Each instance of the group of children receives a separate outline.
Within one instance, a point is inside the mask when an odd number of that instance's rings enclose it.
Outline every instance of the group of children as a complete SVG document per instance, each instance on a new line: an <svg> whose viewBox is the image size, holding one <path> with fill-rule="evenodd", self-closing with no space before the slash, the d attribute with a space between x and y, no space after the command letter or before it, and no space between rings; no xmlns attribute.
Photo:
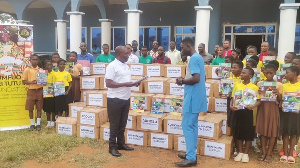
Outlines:
<svg viewBox="0 0 300 168"><path fill-rule="evenodd" d="M231 74L229 78L234 80L234 87L231 94L228 98L228 114L227 125L231 127L237 153L234 159L236 161L241 161L245 163L249 162L249 151L256 137L260 137L261 145L261 156L257 157L259 161L271 162L273 150L277 148L277 139L283 139L283 148L279 154L281 155L280 160L282 162L295 163L295 158L297 155L295 150L300 134L300 113L283 112L282 104L285 92L300 92L300 57L292 52L287 53L283 63L277 60L277 49L268 49L268 56L272 56L276 57L274 60L264 65L259 59L257 55L257 49L253 46L249 46L247 50L248 55L253 54L243 61L236 59L232 56L225 56L225 63L231 63ZM245 105L244 108L237 108L234 102L235 93L239 91L245 91L246 87L258 93L256 103L251 105ZM272 89L272 94L276 95L276 101L260 101L260 94L262 93L261 84L262 81L267 82L276 82L276 89ZM292 65L286 69L286 76L285 74L286 83L284 84L276 81L276 73L282 64L287 64L291 63ZM258 81L253 83L252 78L255 74L253 68L261 69L260 81Z"/></svg>
<svg viewBox="0 0 300 168"><path fill-rule="evenodd" d="M52 56L52 60L48 60L44 61L44 70L47 70L48 78L48 83L44 85L37 84L37 74L39 70L43 70L38 66L40 60L38 55L34 54L30 57L31 66L25 69L22 79L24 84L27 85L28 90L26 104L25 109L29 111L30 123L31 124L30 129L32 131L35 129L39 131L41 130L41 111L46 112L47 118L47 127L54 127L57 116L61 116L65 110L65 116L68 116L68 104L72 102L76 102L80 101L80 75L82 75L82 68L81 64L77 63L77 52L71 52L68 58L68 62L73 62L74 66L71 73L65 70L66 60L60 59L59 53L54 53ZM52 86L55 82L63 82L65 89L65 93L59 96L49 95L44 97L43 93L43 89L48 88L48 84ZM34 106L37 111L37 120L35 124L33 116Z"/></svg>

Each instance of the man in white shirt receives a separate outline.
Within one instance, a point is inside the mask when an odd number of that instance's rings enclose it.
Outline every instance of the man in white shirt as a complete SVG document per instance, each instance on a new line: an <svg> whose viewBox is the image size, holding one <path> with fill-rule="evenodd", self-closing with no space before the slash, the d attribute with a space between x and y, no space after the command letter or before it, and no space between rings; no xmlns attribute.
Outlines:
<svg viewBox="0 0 300 168"><path fill-rule="evenodd" d="M139 63L139 59L136 55L132 54L132 46L130 44L126 44L126 47L128 51L129 57L127 63Z"/></svg>
<svg viewBox="0 0 300 168"><path fill-rule="evenodd" d="M125 143L124 133L127 122L130 104L130 98L131 92L130 87L137 86L141 83L139 82L131 82L131 72L128 65L126 63L128 59L129 54L127 48L124 46L119 46L115 49L116 59L107 66L105 77L106 81L106 86L108 87L107 100L107 107L110 124L109 152L114 156L118 157L122 156L121 155L118 150L134 150L134 148L127 146Z"/></svg>
<svg viewBox="0 0 300 168"><path fill-rule="evenodd" d="M165 55L169 58L171 59L171 63L172 65L176 65L180 60L181 62L181 58L180 51L176 50L176 42L172 40L170 42L170 50L168 52L167 51Z"/></svg>
<svg viewBox="0 0 300 168"><path fill-rule="evenodd" d="M156 58L158 55L158 51L159 43L157 41L153 41L153 48L152 49L149 53L149 55L150 55L154 58Z"/></svg>

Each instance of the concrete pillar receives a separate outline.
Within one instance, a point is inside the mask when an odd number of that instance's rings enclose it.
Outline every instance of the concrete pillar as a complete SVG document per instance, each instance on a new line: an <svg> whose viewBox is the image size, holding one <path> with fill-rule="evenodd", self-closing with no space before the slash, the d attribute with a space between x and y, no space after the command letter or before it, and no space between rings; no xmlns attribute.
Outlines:
<svg viewBox="0 0 300 168"><path fill-rule="evenodd" d="M54 20L57 24L57 50L61 58L66 60L67 44L67 21L65 20Z"/></svg>
<svg viewBox="0 0 300 168"><path fill-rule="evenodd" d="M210 18L210 11L214 9L210 6L196 6L193 8L197 11L196 22L196 33L195 44L195 48L197 48L200 43L204 43L205 45L205 50L208 51L209 37Z"/></svg>
<svg viewBox="0 0 300 168"><path fill-rule="evenodd" d="M31 21L21 20L16 20L16 23L20 25L28 25L30 22Z"/></svg>
<svg viewBox="0 0 300 168"><path fill-rule="evenodd" d="M111 22L114 20L106 19L99 19L99 20L101 23L101 44L100 48L101 48L103 44L109 44L107 45L111 46Z"/></svg>
<svg viewBox="0 0 300 168"><path fill-rule="evenodd" d="M280 21L279 32L278 51L278 60L283 61L284 61L285 54L288 52L293 52L294 50L295 36L296 20L297 14L297 10L299 7L299 2L298 4L294 3L288 3L284 4L281 4L279 8L280 10Z"/></svg>
<svg viewBox="0 0 300 168"><path fill-rule="evenodd" d="M67 12L68 15L70 15L70 51L77 51L75 52L80 53L81 51L79 47L81 42L82 42L82 15L86 14L85 13L76 11L71 11L73 12Z"/></svg>
<svg viewBox="0 0 300 168"><path fill-rule="evenodd" d="M135 10L124 10L127 15L128 15L127 24L127 43L130 44L131 44L132 41L135 40L139 43L139 27L140 15L142 12L143 11L139 10L133 9Z"/></svg>

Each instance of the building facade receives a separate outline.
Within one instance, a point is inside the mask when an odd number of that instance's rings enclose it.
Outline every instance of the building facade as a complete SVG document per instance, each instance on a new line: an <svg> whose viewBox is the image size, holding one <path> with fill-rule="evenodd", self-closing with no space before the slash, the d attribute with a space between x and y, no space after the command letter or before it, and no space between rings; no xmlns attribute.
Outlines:
<svg viewBox="0 0 300 168"><path fill-rule="evenodd" d="M125 44L137 39L139 43L139 47L145 45L152 49L152 42L156 40L168 50L170 40L176 40L178 50L182 38L189 37L194 38L197 46L200 43L205 43L207 50L212 54L214 45L219 44L221 45L223 40L227 39L231 40L232 48L240 48L244 52L247 45L255 45L260 51L260 43L263 41L269 41L270 45L279 49L279 59L283 59L286 52L294 51L300 55L300 21L297 12L300 0L183 0L69 0L2 0L0 3L0 13L10 13L21 25L26 23L34 25L34 51L38 53L51 53L57 51L63 56L69 51L79 51L79 45L82 41L87 43L89 51L95 45L100 46L105 43L110 44L112 52L116 46Z"/></svg>

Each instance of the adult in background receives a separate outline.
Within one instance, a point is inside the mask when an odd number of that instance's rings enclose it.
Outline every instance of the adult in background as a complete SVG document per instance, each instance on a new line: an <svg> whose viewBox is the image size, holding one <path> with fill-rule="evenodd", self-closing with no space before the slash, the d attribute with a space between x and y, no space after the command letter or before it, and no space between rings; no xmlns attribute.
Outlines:
<svg viewBox="0 0 300 168"><path fill-rule="evenodd" d="M180 60L181 62L181 58L180 51L176 50L176 42L173 40L171 40L170 43L170 50L168 52L167 51L165 55L169 58L170 58L171 62L171 64L176 65Z"/></svg>
<svg viewBox="0 0 300 168"><path fill-rule="evenodd" d="M169 59L166 55L165 57L165 48L163 46L159 46L158 49L158 55L157 57L153 59L152 63L167 64L171 64L171 62L170 57Z"/></svg>
<svg viewBox="0 0 300 168"><path fill-rule="evenodd" d="M110 124L109 151L112 155L118 157L122 154L117 150L134 150L134 148L127 146L125 143L124 133L127 122L128 115L130 104L130 98L131 92L130 87L134 86L138 86L141 82L134 82L136 83L131 82L131 72L128 65L126 63L128 60L129 54L127 48L124 46L119 46L115 48L116 59L107 66L105 78L106 82L106 86L108 87L107 100L107 107Z"/></svg>
<svg viewBox="0 0 300 168"><path fill-rule="evenodd" d="M199 53L202 57L204 61L205 66L206 65L210 65L212 63L213 57L213 56L205 51L205 45L204 43L200 43L198 46L198 51Z"/></svg>
<svg viewBox="0 0 300 168"><path fill-rule="evenodd" d="M214 49L214 53L212 54L213 58L216 58L218 55L218 51L219 45L215 45Z"/></svg>
<svg viewBox="0 0 300 168"><path fill-rule="evenodd" d="M154 58L156 58L158 55L158 51L159 43L156 41L153 42L153 46L152 50L151 50L149 55L150 55Z"/></svg>
<svg viewBox="0 0 300 168"><path fill-rule="evenodd" d="M194 41L190 38L185 38L182 42L181 47L183 55L191 55L188 68L191 75L186 74L191 78L177 78L175 82L179 85L184 85L184 99L183 114L182 127L186 143L186 154L177 155L185 161L174 163L178 166L183 167L195 166L197 163L197 158L196 154L198 137L198 117L200 112L206 112L207 110L206 92L205 85L205 71L203 58L197 53L194 47Z"/></svg>
<svg viewBox="0 0 300 168"><path fill-rule="evenodd" d="M139 59L136 55L132 54L132 46L130 44L126 44L126 47L128 51L129 57L127 63L139 63Z"/></svg>
<svg viewBox="0 0 300 168"><path fill-rule="evenodd" d="M99 54L101 53L101 52L100 48L96 45L93 45L92 50L92 54L96 54L94 55Z"/></svg>
<svg viewBox="0 0 300 168"><path fill-rule="evenodd" d="M231 41L227 39L223 42L224 51L224 55L225 57L231 55L232 50L231 47Z"/></svg>
<svg viewBox="0 0 300 168"><path fill-rule="evenodd" d="M109 53L109 45L107 44L103 44L102 46L103 54L101 54L97 57L96 62L110 63L111 62L115 60L115 57Z"/></svg>
<svg viewBox="0 0 300 168"><path fill-rule="evenodd" d="M141 55L140 50L138 50L138 42L135 40L133 40L131 45L132 47L132 54L137 56L138 57L142 56Z"/></svg>
<svg viewBox="0 0 300 168"><path fill-rule="evenodd" d="M80 42L80 46L79 48L81 49L81 53L79 54L78 55L77 61L78 60L87 60L91 63L92 63L96 62L94 60L94 56L92 54L88 53L87 52L87 47L86 43L82 42L81 44Z"/></svg>
<svg viewBox="0 0 300 168"><path fill-rule="evenodd" d="M259 56L259 61L263 61L263 57L266 56L268 56L268 51L270 48L269 42L265 41L261 43L261 53L257 56Z"/></svg>

